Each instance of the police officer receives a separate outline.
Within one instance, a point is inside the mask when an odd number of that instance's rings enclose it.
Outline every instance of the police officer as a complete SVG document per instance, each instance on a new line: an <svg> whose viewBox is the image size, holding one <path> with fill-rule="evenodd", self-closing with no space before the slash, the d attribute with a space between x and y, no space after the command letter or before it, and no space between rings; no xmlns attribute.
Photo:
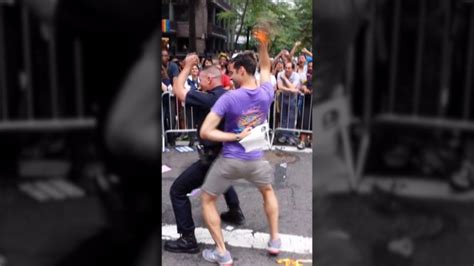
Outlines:
<svg viewBox="0 0 474 266"><path fill-rule="evenodd" d="M197 253L199 250L194 233L195 226L192 217L190 201L187 196L192 190L200 187L203 183L208 170L222 148L222 143L215 142L199 139L200 147L199 149L200 159L187 168L173 183L170 190L170 196L176 221L178 233L181 235L179 239L165 242L165 250L172 252ZM213 65L201 71L199 75L201 91L193 90L185 90L184 85L192 67L198 64L199 57L194 54L190 54L185 59L185 65L173 86L174 93L178 99L187 105L192 106L197 119L198 133L204 119L218 98L226 92L222 85L220 70ZM245 219L240 208L238 197L232 186L224 195L230 211L221 214L221 220L239 225L243 223Z"/></svg>

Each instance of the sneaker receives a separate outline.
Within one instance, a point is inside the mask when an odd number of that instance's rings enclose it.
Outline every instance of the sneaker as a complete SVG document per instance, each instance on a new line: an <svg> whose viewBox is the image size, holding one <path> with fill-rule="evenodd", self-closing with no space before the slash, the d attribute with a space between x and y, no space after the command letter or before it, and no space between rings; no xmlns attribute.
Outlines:
<svg viewBox="0 0 474 266"><path fill-rule="evenodd" d="M169 240L165 241L164 248L166 250L170 252L179 253L198 253L199 251L199 247L196 239L194 233L186 235L182 235L176 240Z"/></svg>
<svg viewBox="0 0 474 266"><path fill-rule="evenodd" d="M217 249L211 250L213 249L204 249L202 253L203 258L207 261L213 263L217 263L221 266L230 265L232 265L233 261L230 253L227 249L223 255L220 255Z"/></svg>
<svg viewBox="0 0 474 266"><path fill-rule="evenodd" d="M463 192L471 189L474 188L474 174L473 176L474 168L469 162L464 162L459 170L454 173L450 178L450 182L449 182L451 187L454 191Z"/></svg>
<svg viewBox="0 0 474 266"><path fill-rule="evenodd" d="M281 247L281 240L280 238L276 240L269 240L269 241L267 245L267 250L270 255L278 255L280 251Z"/></svg>
<svg viewBox="0 0 474 266"><path fill-rule="evenodd" d="M306 146L310 148L312 147L312 140L311 139L307 139L306 142Z"/></svg>
<svg viewBox="0 0 474 266"><path fill-rule="evenodd" d="M300 141L299 145L298 143L297 145L297 149L301 150L305 149L305 142L304 141Z"/></svg>
<svg viewBox="0 0 474 266"><path fill-rule="evenodd" d="M235 208L233 209L229 209L229 211L222 213L220 217L221 217L221 220L227 223L238 225L243 225L245 221L245 218L240 208Z"/></svg>
<svg viewBox="0 0 474 266"><path fill-rule="evenodd" d="M298 143L298 142L297 138L292 136L293 137L289 137L287 143L292 146L296 146Z"/></svg>
<svg viewBox="0 0 474 266"><path fill-rule="evenodd" d="M280 144L285 144L287 141L288 140L286 136L281 136L277 139Z"/></svg>

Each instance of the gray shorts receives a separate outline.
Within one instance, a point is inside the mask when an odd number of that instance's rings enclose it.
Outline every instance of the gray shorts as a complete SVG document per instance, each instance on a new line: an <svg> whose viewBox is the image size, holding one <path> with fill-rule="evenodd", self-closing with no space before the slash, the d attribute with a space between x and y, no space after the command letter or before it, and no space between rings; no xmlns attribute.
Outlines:
<svg viewBox="0 0 474 266"><path fill-rule="evenodd" d="M274 178L274 172L273 168L268 161L261 159L248 161L244 160L229 158L225 158L220 155L214 162L210 169L202 186L201 189L212 195L217 196L223 194L232 184L232 182L238 179L244 179L257 186L258 187L272 183Z"/></svg>

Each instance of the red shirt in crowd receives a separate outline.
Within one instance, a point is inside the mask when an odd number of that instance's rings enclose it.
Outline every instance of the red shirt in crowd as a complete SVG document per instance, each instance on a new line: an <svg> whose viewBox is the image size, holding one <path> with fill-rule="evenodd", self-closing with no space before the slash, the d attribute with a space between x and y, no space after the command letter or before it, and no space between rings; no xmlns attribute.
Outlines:
<svg viewBox="0 0 474 266"><path fill-rule="evenodd" d="M224 74L222 74L221 77L222 82L223 86L223 87L228 89L228 88L232 87L231 79L228 75Z"/></svg>

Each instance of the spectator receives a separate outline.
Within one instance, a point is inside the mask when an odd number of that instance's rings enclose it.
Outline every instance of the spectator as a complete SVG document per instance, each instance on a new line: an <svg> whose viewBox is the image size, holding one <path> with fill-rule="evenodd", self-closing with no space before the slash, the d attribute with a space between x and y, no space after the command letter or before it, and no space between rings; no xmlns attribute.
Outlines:
<svg viewBox="0 0 474 266"><path fill-rule="evenodd" d="M303 84L306 82L307 76L307 69L306 58L304 54L300 54L298 57L296 72L299 75L301 84Z"/></svg>
<svg viewBox="0 0 474 266"><path fill-rule="evenodd" d="M307 75L305 83L302 86L301 92L305 95L301 98L303 98L302 110L300 111L299 116L303 118L298 120L298 122L303 124L297 126L305 130L312 130L311 124L312 100L312 81L313 61L307 63ZM300 133L300 141L296 148L302 150L307 146L311 146L311 140L310 138L311 134L305 133Z"/></svg>
<svg viewBox="0 0 474 266"><path fill-rule="evenodd" d="M161 53L162 55L162 64L166 71L168 78L170 79L171 85L175 83L174 82L179 73L179 68L177 64L173 62L170 61L169 51L163 49Z"/></svg>
<svg viewBox="0 0 474 266"><path fill-rule="evenodd" d="M276 77L273 75L270 76L270 81L275 91L277 87L276 86L277 84ZM256 73L255 72L255 76L257 83L257 85L260 86L260 67L258 67Z"/></svg>
<svg viewBox="0 0 474 266"><path fill-rule="evenodd" d="M295 66L292 62L286 62L284 72L280 72L278 75L277 82L278 89L281 91L280 98L281 105L280 123L280 127L287 129L295 129L296 126L297 98L300 88L300 78L298 74L294 70ZM281 143L286 143L291 145L295 145L298 143L295 137L295 133L293 131L283 130L277 140Z"/></svg>
<svg viewBox="0 0 474 266"><path fill-rule="evenodd" d="M274 62L275 60L273 68L272 73L275 77L276 79L277 77L277 75L284 70L284 64L282 60L280 59L275 59Z"/></svg>
<svg viewBox="0 0 474 266"><path fill-rule="evenodd" d="M213 65L213 63L212 59L208 57L209 58L203 58L202 67L204 69Z"/></svg>
<svg viewBox="0 0 474 266"><path fill-rule="evenodd" d="M290 61L291 63L291 59L290 52L286 49L282 49L277 55L274 60L276 60L278 63L278 60L281 60L285 65L285 63Z"/></svg>
<svg viewBox="0 0 474 266"><path fill-rule="evenodd" d="M198 65L193 65L191 69L191 73L190 74L187 78L185 85L185 89L188 90L199 90L199 70Z"/></svg>
<svg viewBox="0 0 474 266"><path fill-rule="evenodd" d="M221 78L224 89L229 90L233 88L233 84L231 80L230 76L226 75L225 73L226 71L224 70L222 65L218 64L216 64L215 67L219 69L221 73Z"/></svg>
<svg viewBox="0 0 474 266"><path fill-rule="evenodd" d="M219 64L221 65L222 69L225 73L223 74L227 74L227 69L228 61L229 59L227 54L225 53L220 53L218 59L219 57Z"/></svg>

